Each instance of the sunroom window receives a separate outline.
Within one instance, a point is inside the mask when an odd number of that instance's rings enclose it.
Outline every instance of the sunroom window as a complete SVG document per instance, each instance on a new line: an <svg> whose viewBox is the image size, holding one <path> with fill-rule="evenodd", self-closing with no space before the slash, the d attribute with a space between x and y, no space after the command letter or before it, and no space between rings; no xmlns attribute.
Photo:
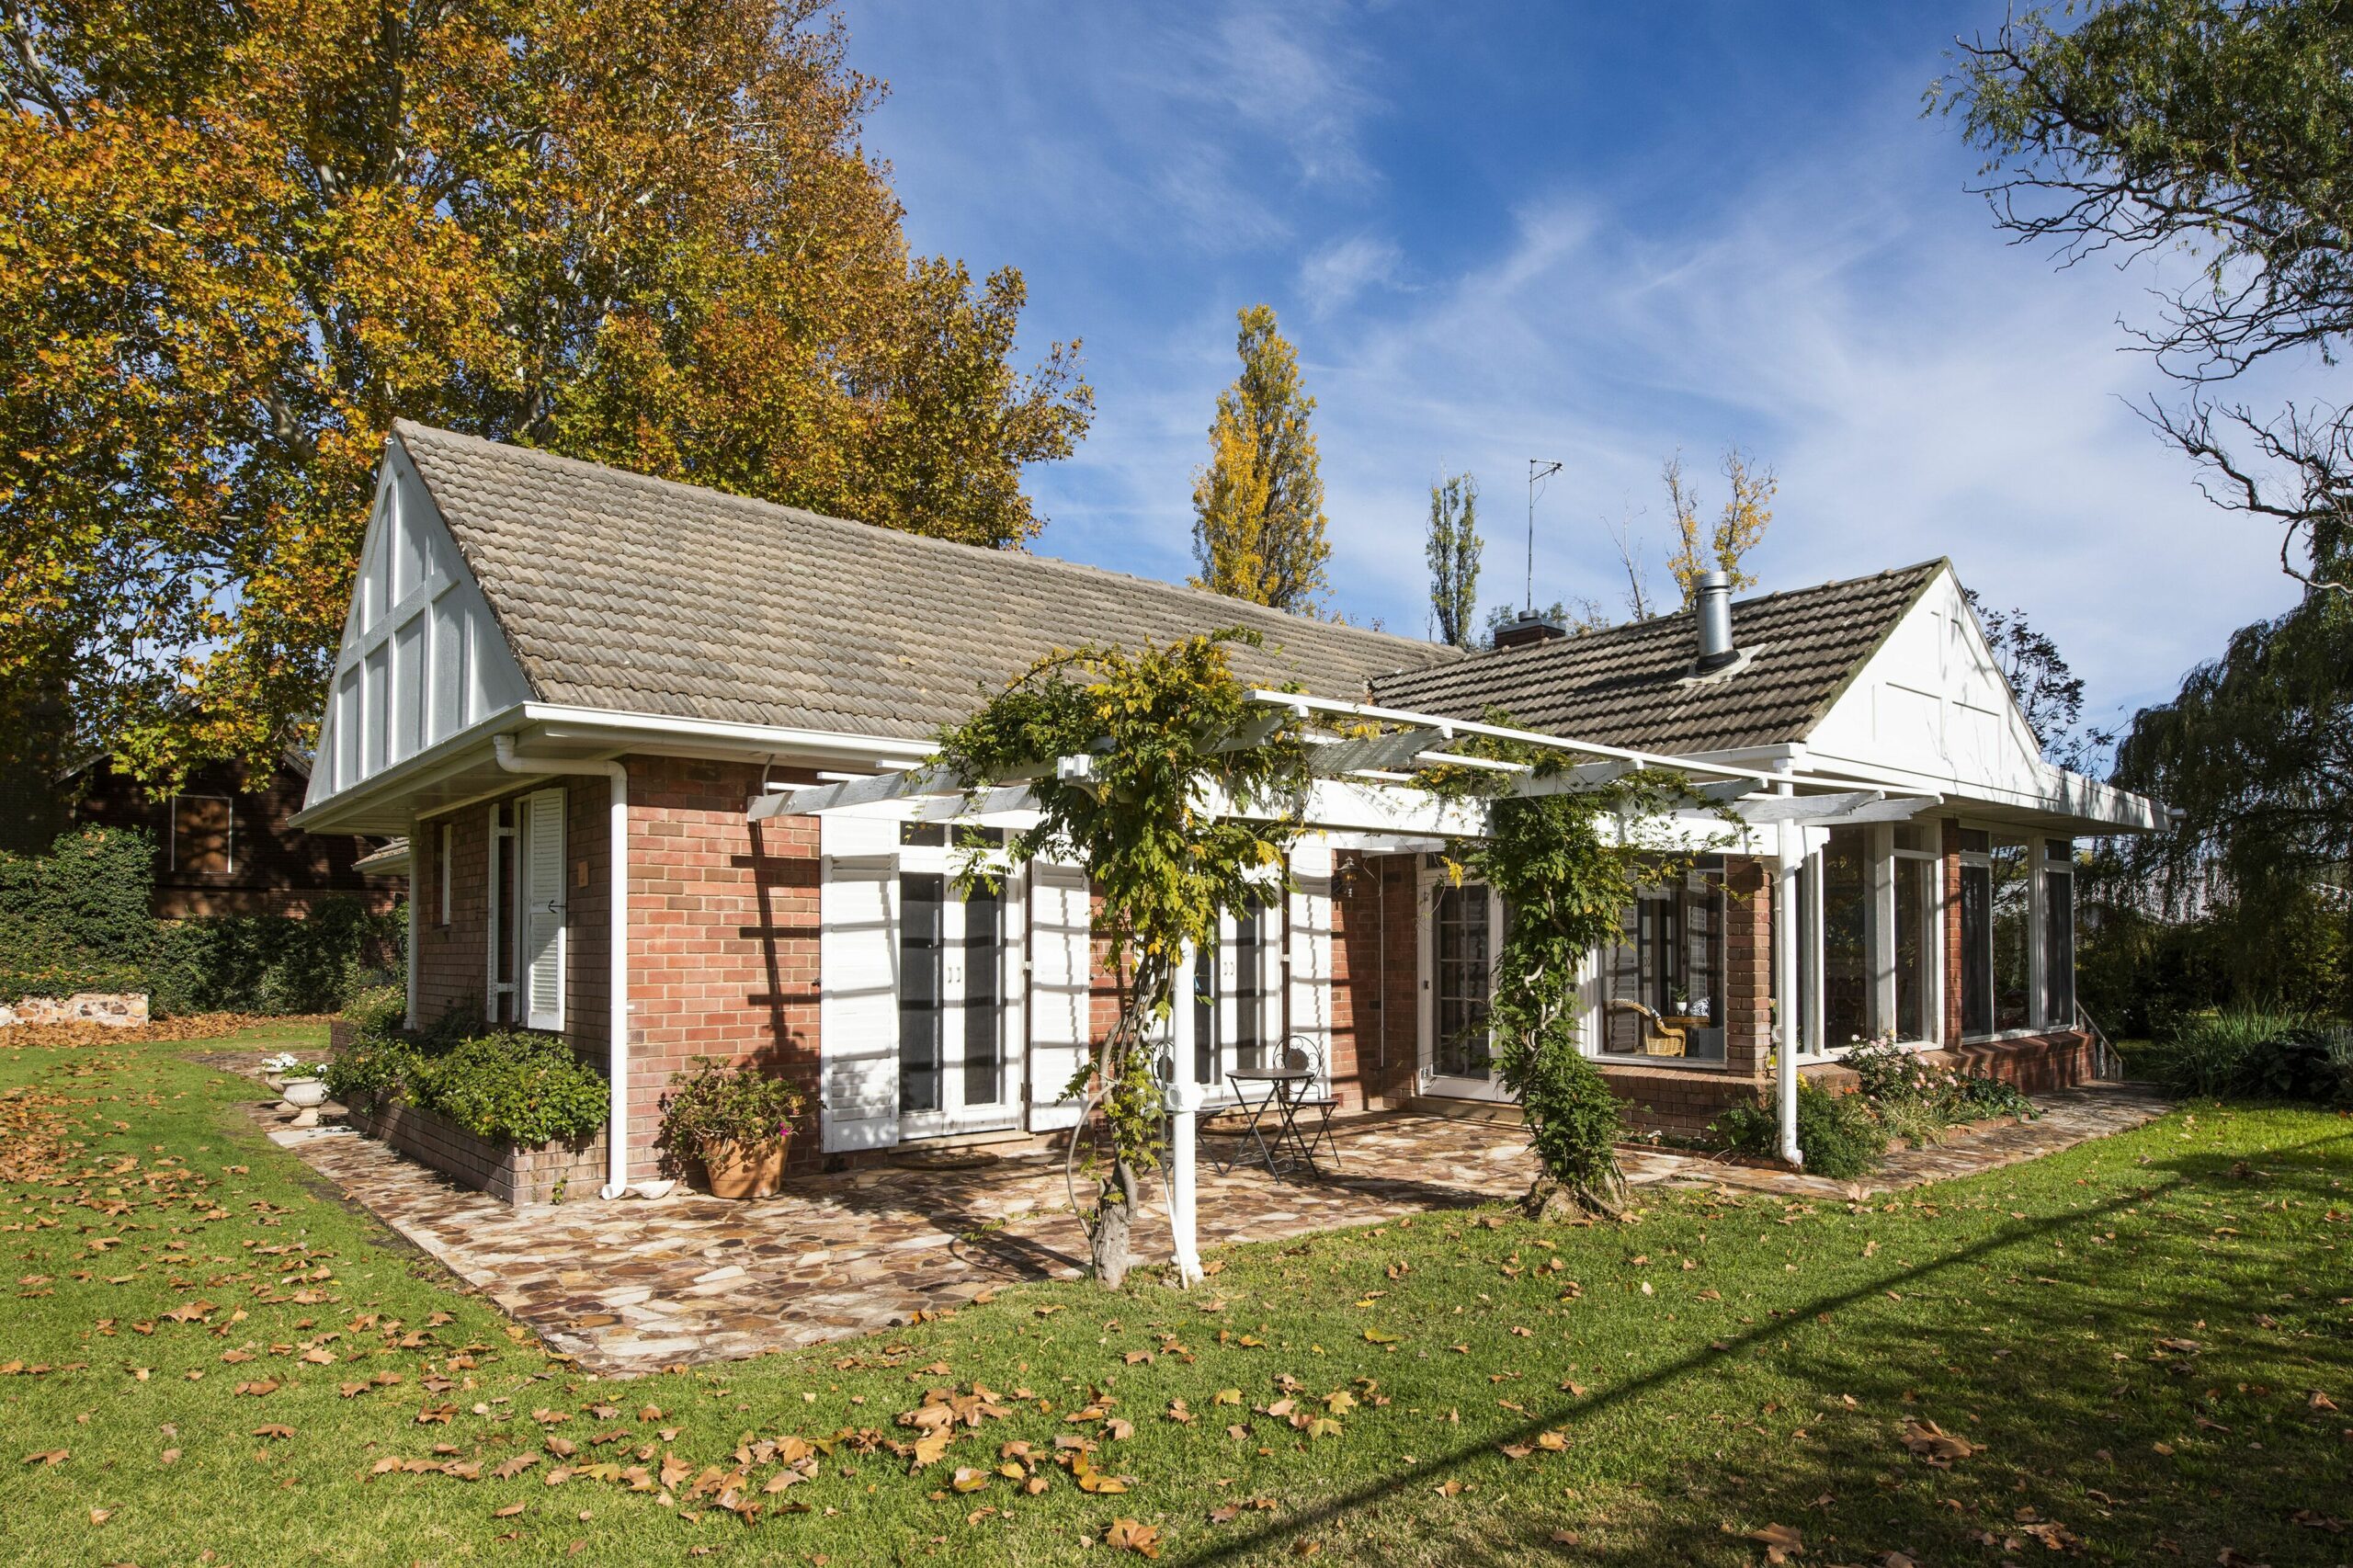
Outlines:
<svg viewBox="0 0 2353 1568"><path fill-rule="evenodd" d="M1602 953L1601 1050L1608 1055L1669 1057L1719 1064L1725 1060L1724 965L1725 899L1721 862L1707 860L1672 883L1646 888L1622 915L1620 939Z"/></svg>
<svg viewBox="0 0 2353 1568"><path fill-rule="evenodd" d="M1963 1035L1983 1036L2070 1027L2074 1020L2073 842L1986 829L1964 829L1961 834Z"/></svg>

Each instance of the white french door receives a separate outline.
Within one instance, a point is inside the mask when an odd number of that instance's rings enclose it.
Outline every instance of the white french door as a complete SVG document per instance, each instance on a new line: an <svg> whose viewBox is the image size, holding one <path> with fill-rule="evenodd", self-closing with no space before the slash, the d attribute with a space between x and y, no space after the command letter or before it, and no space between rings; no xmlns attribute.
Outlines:
<svg viewBox="0 0 2353 1568"><path fill-rule="evenodd" d="M1018 1126L1023 1092L1010 1043L1021 1037L1018 897L1021 878L1009 873L995 889L958 892L949 852L918 840L901 850L897 892L899 1135L908 1139L998 1130Z"/></svg>
<svg viewBox="0 0 2353 1568"><path fill-rule="evenodd" d="M1510 1097L1495 1072L1490 1018L1494 964L1503 937L1504 905L1485 884L1472 881L1452 884L1441 869L1426 869L1421 875L1420 1010L1420 1078L1424 1093L1450 1097L1501 1100Z"/></svg>
<svg viewBox="0 0 2353 1568"><path fill-rule="evenodd" d="M1180 968L1169 1039L1174 1071L1201 1087L1210 1100L1230 1099L1233 1094L1227 1075L1234 1069L1275 1065L1280 1053L1282 916L1279 906L1262 906L1222 916L1220 943L1214 955L1191 954Z"/></svg>

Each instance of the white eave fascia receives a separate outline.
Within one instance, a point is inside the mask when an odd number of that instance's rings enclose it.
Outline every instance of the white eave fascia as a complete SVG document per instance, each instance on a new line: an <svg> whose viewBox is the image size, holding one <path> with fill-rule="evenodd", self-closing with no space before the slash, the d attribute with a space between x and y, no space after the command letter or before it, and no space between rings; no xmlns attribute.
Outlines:
<svg viewBox="0 0 2353 1568"><path fill-rule="evenodd" d="M315 831L357 809L414 792L436 778L479 765L488 757L495 736L511 735L524 743L535 738L591 744L615 755L626 751L663 752L674 748L735 755L747 761L818 759L856 763L882 770L904 767L930 754L929 743L790 727L625 712L526 701L507 707L431 746L295 813L289 822L297 828Z"/></svg>
<svg viewBox="0 0 2353 1568"><path fill-rule="evenodd" d="M2074 823L2086 832L2154 832L2170 826L2164 806L2159 801L2045 763L2040 766L2051 788L2038 792L1816 753L1811 758L1813 771L1911 790L1932 791L1944 797L1946 810L1966 815L1972 803L2032 812Z"/></svg>

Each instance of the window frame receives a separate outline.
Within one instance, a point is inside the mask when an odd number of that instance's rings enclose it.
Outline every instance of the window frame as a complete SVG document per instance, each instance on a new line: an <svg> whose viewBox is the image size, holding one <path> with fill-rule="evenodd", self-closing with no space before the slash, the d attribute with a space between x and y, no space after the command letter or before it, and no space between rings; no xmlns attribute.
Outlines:
<svg viewBox="0 0 2353 1568"><path fill-rule="evenodd" d="M216 794L175 791L169 799L167 867L172 872L201 877L233 877L237 870L234 797ZM181 818L179 806L183 801L218 802L222 809L222 867L217 870L199 870L183 868L180 863Z"/></svg>
<svg viewBox="0 0 2353 1568"><path fill-rule="evenodd" d="M2075 928L2073 838L2057 839L2052 831L1964 818L1958 824L1965 834L1984 834L1986 848L1961 847L1959 858L1963 870L1983 869L1990 880L1994 873L1994 848L1997 837L2023 846L2028 895L2027 988L2029 1010L2023 1027L1999 1028L1998 998L1991 1031L1972 1031L1964 1019L1960 1040L1966 1043L1984 1043L2038 1037L2074 1028L2074 1017L2050 1017L2050 955L2048 949L2049 889L2046 878L2056 875L2067 877L2070 910L2068 995L2071 1005L2075 994L2074 963L2077 934ZM1983 960L1992 971L1998 954L1990 885ZM2053 842L2068 846L2064 859L2051 855ZM1964 949L1960 959L1966 963L1973 955Z"/></svg>

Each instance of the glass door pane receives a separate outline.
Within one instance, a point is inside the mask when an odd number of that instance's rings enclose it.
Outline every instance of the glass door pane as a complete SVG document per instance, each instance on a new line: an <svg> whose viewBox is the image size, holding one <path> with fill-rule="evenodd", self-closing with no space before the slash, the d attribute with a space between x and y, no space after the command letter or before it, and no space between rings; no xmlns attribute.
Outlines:
<svg viewBox="0 0 2353 1568"><path fill-rule="evenodd" d="M1195 1084L1208 1085L1220 1083L1220 971L1224 956L1221 951L1196 952L1192 967L1192 992L1193 1076Z"/></svg>
<svg viewBox="0 0 2353 1568"><path fill-rule="evenodd" d="M902 1114L937 1112L944 1109L942 1076L943 1014L947 1000L944 931L945 877L938 873L904 873L900 880L900 1096Z"/></svg>
<svg viewBox="0 0 2353 1568"><path fill-rule="evenodd" d="M1999 1031L2022 1030L2031 1026L2031 997L2032 885L2026 845L1996 844L1991 853L1991 898L1994 973L1994 1026Z"/></svg>
<svg viewBox="0 0 2353 1568"><path fill-rule="evenodd" d="M1894 1028L1900 1040L1914 1040L1929 1039L1927 1021L1928 952L1934 906L1929 894L1932 861L1898 857L1894 861Z"/></svg>
<svg viewBox="0 0 2353 1568"><path fill-rule="evenodd" d="M975 889L963 903L962 962L961 967L963 1062L961 1103L964 1108L995 1106L1006 1100L1003 1043L1005 928L1002 891Z"/></svg>
<svg viewBox="0 0 2353 1568"><path fill-rule="evenodd" d="M1871 986L1872 905L1868 829L1839 828L1831 830L1822 858L1824 1014L1822 1040L1825 1050L1842 1050L1874 1032L1869 998Z"/></svg>
<svg viewBox="0 0 2353 1568"><path fill-rule="evenodd" d="M1992 872L1989 866L1964 864L1961 870L1961 917L1962 1020L1964 1035L1984 1035L1995 1031L1992 915Z"/></svg>
<svg viewBox="0 0 2353 1568"><path fill-rule="evenodd" d="M1488 1025L1491 975L1489 890L1482 884L1440 889L1435 911L1436 939L1434 1068L1439 1075L1485 1080L1491 1070L1491 1046Z"/></svg>

